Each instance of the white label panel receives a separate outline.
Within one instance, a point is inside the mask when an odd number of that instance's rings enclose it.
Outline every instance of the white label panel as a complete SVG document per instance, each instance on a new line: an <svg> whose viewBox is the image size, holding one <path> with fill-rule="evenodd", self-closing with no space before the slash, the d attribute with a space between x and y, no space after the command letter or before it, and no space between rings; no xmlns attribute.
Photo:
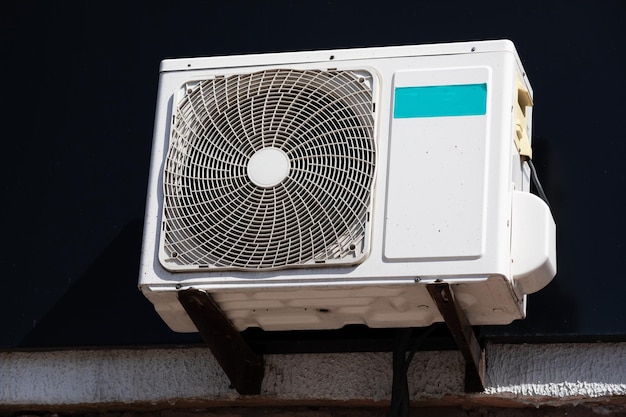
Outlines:
<svg viewBox="0 0 626 417"><path fill-rule="evenodd" d="M392 260L476 259L484 253L486 158L489 140L489 69L485 67L401 71L394 75L394 105L391 129L384 250L385 259ZM484 107L480 108L480 100L484 100ZM485 90L481 98L480 87ZM416 96L407 96L406 91Z"/></svg>

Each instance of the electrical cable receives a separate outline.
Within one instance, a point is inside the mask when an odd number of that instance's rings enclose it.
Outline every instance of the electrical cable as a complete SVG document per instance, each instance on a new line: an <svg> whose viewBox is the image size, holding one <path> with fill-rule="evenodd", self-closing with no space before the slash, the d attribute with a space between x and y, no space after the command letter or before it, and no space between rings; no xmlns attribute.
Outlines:
<svg viewBox="0 0 626 417"><path fill-rule="evenodd" d="M406 371L407 367L407 361L406 352L409 346L409 341L414 331L414 328L400 329L396 338L396 343L392 359L392 367L393 377L392 381L391 402L390 410L387 417L404 417L408 416L409 406L409 396L407 375Z"/></svg>
<svg viewBox="0 0 626 417"><path fill-rule="evenodd" d="M409 409L408 369L416 352L425 339L444 323L438 323L431 326L427 329L415 340L411 344L411 339L416 328L402 329L398 331L395 348L393 352L392 366L393 370L392 391L392 395L390 409L386 417L408 417Z"/></svg>
<svg viewBox="0 0 626 417"><path fill-rule="evenodd" d="M544 190L541 184L537 175L536 169L530 157L525 157L524 159L527 163L530 169L531 177L532 182L536 190L538 196L547 204L548 208L552 211L552 209Z"/></svg>

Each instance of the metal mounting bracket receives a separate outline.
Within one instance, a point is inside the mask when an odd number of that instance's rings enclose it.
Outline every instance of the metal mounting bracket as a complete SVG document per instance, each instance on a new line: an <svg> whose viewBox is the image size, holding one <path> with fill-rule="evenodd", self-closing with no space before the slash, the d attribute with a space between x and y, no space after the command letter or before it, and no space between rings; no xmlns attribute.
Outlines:
<svg viewBox="0 0 626 417"><path fill-rule="evenodd" d="M191 319L214 356L230 380L233 388L241 395L256 395L260 394L264 373L264 366L262 356L254 352L248 345L217 304L209 294L202 290L192 289L178 291L178 299Z"/></svg>
<svg viewBox="0 0 626 417"><path fill-rule="evenodd" d="M465 376L465 392L482 392L485 388L486 365L485 352L480 345L472 328L465 314L456 301L452 290L449 284L442 282L437 282L427 285L427 289L435 302L455 341L465 360L466 365Z"/></svg>
<svg viewBox="0 0 626 417"><path fill-rule="evenodd" d="M264 373L263 357L252 350L209 294L196 288L178 291L178 299L200 333L203 339L239 394L246 395L255 395L260 394ZM466 362L465 385L465 392L483 392L485 387L485 355L467 318L455 299L450 285L443 282L436 282L426 286L438 308Z"/></svg>

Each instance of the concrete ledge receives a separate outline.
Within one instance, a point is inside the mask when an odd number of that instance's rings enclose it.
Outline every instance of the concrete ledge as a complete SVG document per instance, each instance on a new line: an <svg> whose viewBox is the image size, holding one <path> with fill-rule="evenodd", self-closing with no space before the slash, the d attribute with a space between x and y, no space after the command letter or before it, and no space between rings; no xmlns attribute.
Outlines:
<svg viewBox="0 0 626 417"><path fill-rule="evenodd" d="M43 352L0 352L0 411L121 410L145 409L277 406L300 406L387 407L391 394L391 353L359 353L266 355L266 373L261 396L241 396L229 388L229 382L206 348L158 349L78 350ZM469 395L463 392L464 364L458 351L420 352L414 358L408 375L412 403L417 406L507 407L592 405L621 406L626 404L626 343L589 344L510 345L494 344L487 346L487 389L485 393Z"/></svg>
<svg viewBox="0 0 626 417"><path fill-rule="evenodd" d="M626 344L622 343L592 344L509 345L496 344L488 347L488 388L485 392L490 395L512 395L523 400L525 398L548 398L558 402L565 399L569 401L579 398L587 399L626 395Z"/></svg>

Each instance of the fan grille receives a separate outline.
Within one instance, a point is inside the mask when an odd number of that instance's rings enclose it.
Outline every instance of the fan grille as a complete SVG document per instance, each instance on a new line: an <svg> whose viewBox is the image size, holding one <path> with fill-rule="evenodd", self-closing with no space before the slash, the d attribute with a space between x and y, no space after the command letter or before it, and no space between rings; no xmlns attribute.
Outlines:
<svg viewBox="0 0 626 417"><path fill-rule="evenodd" d="M362 71L335 71L278 69L204 80L189 88L175 111L170 143L163 174L164 195L161 263L170 270L187 270L201 267L254 270L358 262L368 251L369 215L375 166L374 126L371 75Z"/></svg>

